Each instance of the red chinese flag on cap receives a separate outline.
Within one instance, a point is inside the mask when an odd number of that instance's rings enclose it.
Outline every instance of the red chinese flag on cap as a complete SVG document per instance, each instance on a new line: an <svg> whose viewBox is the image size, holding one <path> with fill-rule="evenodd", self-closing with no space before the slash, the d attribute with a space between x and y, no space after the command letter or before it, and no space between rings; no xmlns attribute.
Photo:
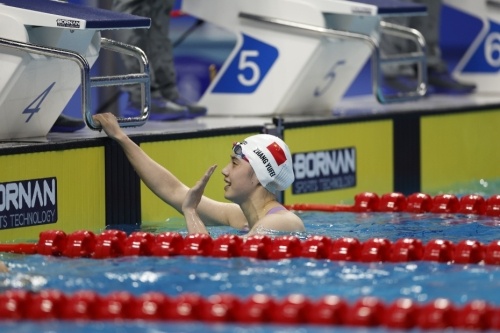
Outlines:
<svg viewBox="0 0 500 333"><path fill-rule="evenodd" d="M267 147L267 148L271 153L275 160L278 166L279 166L285 162L286 162L287 159L285 153L281 147L275 142L274 142L268 146Z"/></svg>

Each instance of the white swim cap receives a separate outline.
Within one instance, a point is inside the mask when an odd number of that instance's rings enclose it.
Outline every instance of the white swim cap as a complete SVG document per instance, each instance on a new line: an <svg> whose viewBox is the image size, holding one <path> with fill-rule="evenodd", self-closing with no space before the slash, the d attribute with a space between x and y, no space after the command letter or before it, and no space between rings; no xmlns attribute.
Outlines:
<svg viewBox="0 0 500 333"><path fill-rule="evenodd" d="M274 194L278 191L282 191L289 187L294 182L294 174L291 154L287 145L279 138L275 136L267 134L257 134L247 138L242 142L235 143L233 146L233 152L239 157L248 161L252 167L260 183L269 191Z"/></svg>

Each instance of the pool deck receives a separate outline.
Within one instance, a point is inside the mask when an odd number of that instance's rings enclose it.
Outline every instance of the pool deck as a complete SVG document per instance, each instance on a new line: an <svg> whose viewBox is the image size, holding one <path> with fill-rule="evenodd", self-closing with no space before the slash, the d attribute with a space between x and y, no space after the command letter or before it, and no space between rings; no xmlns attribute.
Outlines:
<svg viewBox="0 0 500 333"><path fill-rule="evenodd" d="M330 122L359 121L366 119L394 117L416 113L430 115L464 112L469 112L473 110L484 110L500 108L500 95L489 94L451 95L433 95L420 100L401 103L385 104L378 103L373 95L364 95L345 98L333 109L331 115L306 115L302 116L290 115L281 115L286 124L296 124ZM140 127L125 128L125 132L132 136L145 135L190 133L215 130L265 126L272 123L273 116L264 117L240 116L213 116L209 115L192 120L185 120L165 122L151 121ZM47 137L7 140L0 141L0 149L10 148L32 144L65 142L99 138L105 136L104 134L87 128L71 133L49 133Z"/></svg>

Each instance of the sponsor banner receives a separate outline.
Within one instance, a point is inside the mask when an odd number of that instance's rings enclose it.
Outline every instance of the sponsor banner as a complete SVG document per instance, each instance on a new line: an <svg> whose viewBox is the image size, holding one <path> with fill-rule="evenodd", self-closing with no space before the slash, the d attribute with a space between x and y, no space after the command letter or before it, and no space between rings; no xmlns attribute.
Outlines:
<svg viewBox="0 0 500 333"><path fill-rule="evenodd" d="M58 218L57 201L57 181L55 177L47 178L18 181L14 182L0 183L0 230L5 229L27 227L46 224L56 223Z"/></svg>
<svg viewBox="0 0 500 333"><path fill-rule="evenodd" d="M97 232L103 229L106 225L105 158L104 147L86 147L84 142L82 148L75 148L73 140L66 149L64 143L58 142L54 144L48 143L48 147L54 146L54 151L30 152L30 146L23 146L20 153L6 154L0 154L0 184L2 188L0 196L0 242L27 241L37 240L41 231L58 229L68 233L78 230L90 230ZM29 186L31 186L31 197L29 193ZM16 190L18 194L17 201L15 196ZM35 144L34 150L40 146ZM28 198L32 198L28 206ZM94 144L89 139L88 144Z"/></svg>
<svg viewBox="0 0 500 333"><path fill-rule="evenodd" d="M348 123L335 123L316 126L308 126L285 129L284 138L291 150L294 163L295 181L293 185L285 191L284 200L286 204L303 203L351 203L355 195L364 191L370 191L378 193L386 193L393 190L394 169L393 150L393 122L389 119L364 121Z"/></svg>
<svg viewBox="0 0 500 333"><path fill-rule="evenodd" d="M299 194L326 191L348 188L356 186L356 147L343 148L319 151L297 153L292 155L295 175L295 180L292 186L292 194Z"/></svg>

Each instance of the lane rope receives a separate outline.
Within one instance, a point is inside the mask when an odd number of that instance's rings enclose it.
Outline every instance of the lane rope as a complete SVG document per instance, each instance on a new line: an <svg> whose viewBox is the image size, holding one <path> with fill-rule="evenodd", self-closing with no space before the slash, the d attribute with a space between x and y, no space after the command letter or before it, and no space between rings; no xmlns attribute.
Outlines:
<svg viewBox="0 0 500 333"><path fill-rule="evenodd" d="M355 196L353 205L328 204L313 204L301 203L286 205L287 208L299 211L349 212L357 213L374 212L397 212L416 213L455 214L480 215L494 217L500 217L500 195L498 194L485 198L482 196L474 194L465 195L460 198L452 194L440 194L433 197L427 194L421 193L416 193L406 196L401 193L397 192L388 193L381 195L371 192L362 192Z"/></svg>
<svg viewBox="0 0 500 333"><path fill-rule="evenodd" d="M207 235L195 234L184 236L176 232L168 232L157 234L139 231L127 235L123 230L107 230L97 235L90 231L80 230L68 234L60 230L41 231L38 243L0 244L0 251L21 254L35 254L57 256L103 259L124 256L172 256L176 255L226 257L247 257L259 259L280 259L300 257L338 261L381 262L432 261L446 263L500 265L500 240L495 240L487 244L471 239L462 240L456 243L445 239L434 239L425 243L416 238L402 238L393 242L388 239L377 237L363 241L350 237L343 237L335 239L318 235L302 240L295 236L285 236L273 237L262 235L253 235L244 239L235 235L223 235L214 239ZM406 197L400 193L390 193L380 196L371 192L364 192L355 196L355 204L351 206L345 205L327 205L299 204L291 205L290 209L309 210L363 212L404 212L419 213L426 212L444 214L478 214L497 217L500 213L500 195L494 195L487 199L477 195L469 195L458 198L453 195L440 195L433 197L419 192Z"/></svg>
<svg viewBox="0 0 500 333"><path fill-rule="evenodd" d="M380 262L432 261L444 263L467 264L500 265L500 239L484 244L476 240L462 240L456 243L443 239L433 239L426 243L416 238L402 238L393 242L386 238L375 237L363 241L350 237L342 237L334 239L324 236L315 235L303 240L295 236L286 236L272 237L264 235L251 235L245 239L234 234L225 234L215 238L205 234L193 234L184 236L176 232L167 232L156 234L140 231L133 232L129 235L120 230L107 230L97 235L90 231L81 230L68 234L60 230L48 230L40 233L40 240L36 243L0 244L0 252L23 254L35 254L76 258L87 258L102 259L126 256L157 256L161 257L181 255L188 256L208 256L221 258L244 257L267 260L274 260L296 258L325 259L335 261Z"/></svg>
<svg viewBox="0 0 500 333"><path fill-rule="evenodd" d="M108 321L138 320L145 321L195 321L213 323L273 324L288 325L318 325L341 326L384 327L394 329L440 329L451 328L479 330L500 329L500 308L482 300L474 300L459 307L446 298L440 298L424 303L419 303L408 298L400 298L386 304L378 298L371 296L366 296L351 302L334 295L325 295L315 301L302 294L291 294L279 299L265 294L254 294L242 299L230 293L212 295L206 298L193 293L186 293L175 296L170 296L160 292L151 292L135 295L127 291L115 291L103 296L93 291L81 290L68 295L54 288L36 292L13 289L0 293L0 320L29 320L40 321L53 320Z"/></svg>

